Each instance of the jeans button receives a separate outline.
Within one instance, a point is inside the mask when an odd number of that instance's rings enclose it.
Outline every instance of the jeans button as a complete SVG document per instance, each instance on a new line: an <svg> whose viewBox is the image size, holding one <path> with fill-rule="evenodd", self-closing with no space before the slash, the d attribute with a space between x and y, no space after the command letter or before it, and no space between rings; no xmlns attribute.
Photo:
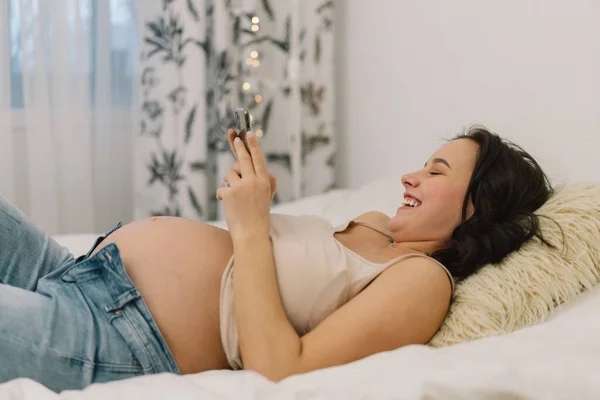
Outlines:
<svg viewBox="0 0 600 400"><path fill-rule="evenodd" d="M119 315L118 316L122 314L122 311L119 309L115 311L115 315Z"/></svg>

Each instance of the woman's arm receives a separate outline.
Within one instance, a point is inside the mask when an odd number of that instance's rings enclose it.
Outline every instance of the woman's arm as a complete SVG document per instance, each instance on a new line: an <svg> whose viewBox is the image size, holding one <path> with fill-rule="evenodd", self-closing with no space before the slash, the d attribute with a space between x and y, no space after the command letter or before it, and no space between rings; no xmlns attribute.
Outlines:
<svg viewBox="0 0 600 400"><path fill-rule="evenodd" d="M240 142L234 140L236 136L235 131L229 130L229 139L232 150L238 162L234 163L232 170L226 177L226 181L231 184L231 188L222 188L217 191L217 197L224 200L225 212L234 248L235 266L233 274L234 298L234 311L238 332L238 340L245 369L256 371L271 379L278 379L278 371L294 371L300 352L300 339L286 317L279 292L269 234L269 205L263 203L261 192L268 186L270 193L269 201L273 199L276 187L276 178L267 171L265 161L257 139L249 133L247 137L252 157L247 152Z"/></svg>
<svg viewBox="0 0 600 400"><path fill-rule="evenodd" d="M299 337L285 315L277 283L272 248L268 234L251 234L242 238L236 238L233 243L234 247L235 267L233 275L234 297L234 309L238 332L238 337L244 368L258 372L272 380L279 380L296 370L301 352L301 342Z"/></svg>
<svg viewBox="0 0 600 400"><path fill-rule="evenodd" d="M446 273L433 261L420 257L409 258L387 269L357 296L328 317L314 329L302 337L298 336L285 315L278 288L270 240L267 235L256 235L237 240L234 244L235 265L234 278L234 305L241 353L245 369L257 371L272 381L278 381L290 375L348 363L379 352L391 350L410 344L424 344L434 335L443 321L448 310L451 294L451 287Z"/></svg>

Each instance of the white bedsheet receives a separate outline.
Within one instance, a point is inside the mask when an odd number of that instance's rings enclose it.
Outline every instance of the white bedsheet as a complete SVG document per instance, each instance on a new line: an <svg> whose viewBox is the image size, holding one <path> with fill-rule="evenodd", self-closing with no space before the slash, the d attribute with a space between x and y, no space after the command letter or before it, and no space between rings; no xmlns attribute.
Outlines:
<svg viewBox="0 0 600 400"><path fill-rule="evenodd" d="M359 399L539 399L600 399L600 285L582 297L573 305L563 307L554 318L546 323L499 337L494 337L441 349L435 349L424 346L408 346L391 352L381 353L351 364L291 377L275 384L255 373L247 371L216 371L184 376L161 374L90 386L82 391L67 391L57 395L31 380L19 379L0 385L0 399L139 399ZM379 210L392 215L403 191L399 184L399 178L393 177L380 180L360 190L340 190L289 205L276 206L273 211L297 214L312 213L326 216L335 224L370 210ZM72 246L81 246L80 253L87 251L95 235L84 237L59 237L62 243ZM214 223L223 227L222 222Z"/></svg>
<svg viewBox="0 0 600 400"><path fill-rule="evenodd" d="M57 395L31 380L19 379L0 386L0 398L43 400L48 399L224 399L304 399L442 399L446 400L461 399L600 399L600 286L546 323L499 337L494 337L441 349L435 349L424 346L408 346L391 352L381 353L351 364L291 377L275 384L255 373L246 371L213 371L199 374L182 376L163 374L101 384L92 385L82 391L66 391Z"/></svg>

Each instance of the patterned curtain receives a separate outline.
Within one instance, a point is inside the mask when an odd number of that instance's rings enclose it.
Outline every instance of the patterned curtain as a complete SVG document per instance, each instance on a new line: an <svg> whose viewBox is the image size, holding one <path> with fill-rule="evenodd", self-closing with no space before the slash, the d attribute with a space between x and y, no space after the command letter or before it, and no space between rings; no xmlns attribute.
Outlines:
<svg viewBox="0 0 600 400"><path fill-rule="evenodd" d="M171 215L204 220L219 219L223 213L214 195L233 161L227 141L227 130L234 127L234 108L244 107L251 111L253 128L260 140L270 170L278 177L278 189L274 204L324 192L333 187L335 161L333 78L333 28L334 4L331 0L145 0L142 7L141 92L138 133L135 140L135 219L156 215Z"/></svg>

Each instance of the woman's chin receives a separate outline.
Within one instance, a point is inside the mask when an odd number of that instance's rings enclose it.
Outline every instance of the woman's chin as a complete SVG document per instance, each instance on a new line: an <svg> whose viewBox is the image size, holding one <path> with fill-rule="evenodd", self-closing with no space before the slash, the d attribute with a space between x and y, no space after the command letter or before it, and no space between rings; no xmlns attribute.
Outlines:
<svg viewBox="0 0 600 400"><path fill-rule="evenodd" d="M405 213L417 211L418 207L409 206L407 205L403 205L397 209L396 214L397 215Z"/></svg>
<svg viewBox="0 0 600 400"><path fill-rule="evenodd" d="M405 230L420 229L413 226L418 225L417 221L424 218L424 216L417 207L403 206L398 208L395 215L389 220L388 227L389 231L398 231Z"/></svg>

